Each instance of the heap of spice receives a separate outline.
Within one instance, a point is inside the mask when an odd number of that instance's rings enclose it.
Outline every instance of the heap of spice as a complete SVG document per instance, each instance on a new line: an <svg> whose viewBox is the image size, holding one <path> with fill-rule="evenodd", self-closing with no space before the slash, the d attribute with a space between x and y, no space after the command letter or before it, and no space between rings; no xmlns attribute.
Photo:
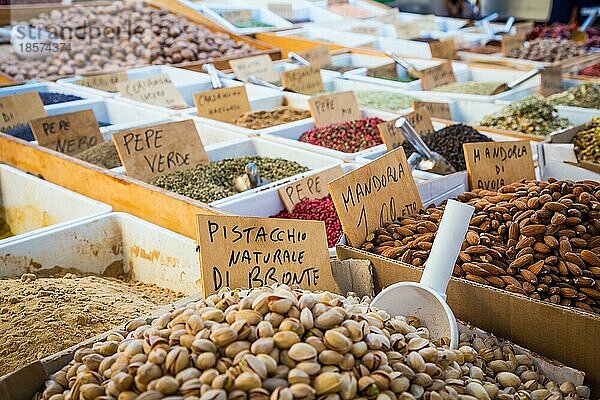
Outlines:
<svg viewBox="0 0 600 400"><path fill-rule="evenodd" d="M304 119L311 118L311 114L310 111L297 109L290 107L280 107L270 111L262 110L263 111L245 112L237 118L231 121L231 123L249 129L260 129L267 128L282 124Z"/></svg>
<svg viewBox="0 0 600 400"><path fill-rule="evenodd" d="M393 81L407 83L416 80L416 79L409 76L401 76L403 77L397 76L394 77L390 76L376 76L375 78Z"/></svg>
<svg viewBox="0 0 600 400"><path fill-rule="evenodd" d="M480 125L505 130L515 131L530 134L544 136L561 129L568 127L571 124L567 118L559 117L556 108L541 97L537 96L532 96L523 100L511 104L505 107L498 113L487 116L480 122Z"/></svg>
<svg viewBox="0 0 600 400"><path fill-rule="evenodd" d="M543 62L552 62L559 61L587 54L586 52L585 46L573 41L558 39L537 39L525 43L521 48L513 50L510 57Z"/></svg>
<svg viewBox="0 0 600 400"><path fill-rule="evenodd" d="M316 220L325 222L328 243L328 247L333 248L341 235L342 231L341 223L330 195L321 199L304 199L295 205L292 212L282 211L278 214L273 216L273 218L299 219L302 220Z"/></svg>
<svg viewBox="0 0 600 400"><path fill-rule="evenodd" d="M587 83L572 87L562 92L554 94L548 97L547 100L550 104L568 106L588 108L600 108L600 83L596 82L585 82Z"/></svg>
<svg viewBox="0 0 600 400"><path fill-rule="evenodd" d="M256 163L261 177L273 181L278 180L308 171L309 169L295 162L279 158L274 158L255 156L246 156L237 158L229 158L203 165L184 171L175 172L155 178L151 183L157 186L203 202L208 203L234 195L238 192L233 188L233 179L245 173L245 166L251 162Z"/></svg>
<svg viewBox="0 0 600 400"><path fill-rule="evenodd" d="M122 165L116 148L112 140L110 141L104 142L90 148L76 155L75 157L84 161L109 169L118 167Z"/></svg>
<svg viewBox="0 0 600 400"><path fill-rule="evenodd" d="M463 143L488 142L492 141L492 139L480 133L470 126L463 124L455 124L443 128L433 133L423 136L423 140L430 149L440 154L453 166L456 171L462 171L466 169L466 163L464 158L463 147ZM407 157L415 151L413 147L407 142L402 144Z"/></svg>
<svg viewBox="0 0 600 400"><path fill-rule="evenodd" d="M114 330L88 347L76 350L72 361L50 376L42 393L37 393L34 398L48 400L68 399L171 400L261 400L368 399L372 400L457 399L501 400L518 399L586 400L590 397L590 388L567 380L559 384L538 370L538 364L530 353L517 352L511 343L468 329L460 335L457 350L448 348L449 338L430 337L430 329L414 316L391 315L370 305L370 297L344 296L329 292L314 292L278 285L250 289L222 290L217 294L176 308L154 318L140 318L128 323L123 330Z"/></svg>
<svg viewBox="0 0 600 400"><path fill-rule="evenodd" d="M358 104L362 107L377 109L386 111L395 112L411 107L412 98L406 95L390 91L367 91L359 90L361 91L354 91Z"/></svg>
<svg viewBox="0 0 600 400"><path fill-rule="evenodd" d="M236 28L244 29L245 28L259 28L261 27L270 28L274 27L274 25L255 20L251 20L246 22L241 22L233 24Z"/></svg>
<svg viewBox="0 0 600 400"><path fill-rule="evenodd" d="M584 128L577 133L573 139L573 141L575 152L579 161L589 161L597 163L600 163L600 117L594 117L590 122L586 124Z"/></svg>
<svg viewBox="0 0 600 400"><path fill-rule="evenodd" d="M455 82L446 84L432 89L432 91L441 92L460 93L464 94L485 95L491 95L497 87L503 84L503 82L486 82L471 81L467 82Z"/></svg>
<svg viewBox="0 0 600 400"><path fill-rule="evenodd" d="M478 189L460 195L457 200L476 207L466 237L463 242L453 274L472 281L528 296L532 298L600 314L600 258L597 253L600 246L599 204L600 183L590 180L575 182L570 180L560 181L550 179L546 181L522 181L501 187L498 191ZM422 210L416 214L386 223L369 235L362 249L416 266L423 266L429 255L444 209L443 205Z"/></svg>
<svg viewBox="0 0 600 400"><path fill-rule="evenodd" d="M596 63L596 64L591 65L582 69L579 73L581 75L589 76L600 77L600 63Z"/></svg>
<svg viewBox="0 0 600 400"><path fill-rule="evenodd" d="M377 125L386 121L377 117L371 117L347 122L330 124L325 126L315 128L304 133L299 139L299 141L308 143L346 153L354 153L379 145L383 143L378 130Z"/></svg>
<svg viewBox="0 0 600 400"><path fill-rule="evenodd" d="M348 71L360 68L360 66L350 65L334 65L330 64L323 67L322 68L322 69L339 72L340 73L344 73Z"/></svg>
<svg viewBox="0 0 600 400"><path fill-rule="evenodd" d="M41 98L44 105L48 105L61 103L79 100L82 100L82 98L78 96L60 93L50 92L38 92Z"/></svg>
<svg viewBox="0 0 600 400"><path fill-rule="evenodd" d="M8 224L4 218L0 217L0 240L3 239L14 236L15 235L12 230L12 229L9 224Z"/></svg>

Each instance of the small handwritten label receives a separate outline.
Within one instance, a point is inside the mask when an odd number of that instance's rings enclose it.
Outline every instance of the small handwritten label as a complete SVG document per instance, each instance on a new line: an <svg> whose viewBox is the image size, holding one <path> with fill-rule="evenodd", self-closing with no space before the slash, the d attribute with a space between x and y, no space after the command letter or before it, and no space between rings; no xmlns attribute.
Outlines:
<svg viewBox="0 0 600 400"><path fill-rule="evenodd" d="M279 80L279 76L269 55L264 54L256 56L238 59L229 61L230 66L235 74L237 79L243 81L247 81L248 76L251 75L269 82L274 82Z"/></svg>
<svg viewBox="0 0 600 400"><path fill-rule="evenodd" d="M385 122L378 125L378 129L385 145L388 150L392 150L402 145L405 141L405 137L399 129L394 126L398 118L390 121ZM406 119L419 135L424 136L429 134L435 132L431 122L431 117L426 109L422 109L402 116Z"/></svg>
<svg viewBox="0 0 600 400"><path fill-rule="evenodd" d="M340 166L335 167L310 175L281 187L277 190L287 211L291 212L296 204L305 199L320 199L329 196L327 184L331 181L345 174Z"/></svg>
<svg viewBox="0 0 600 400"><path fill-rule="evenodd" d="M379 78L389 78L393 79L398 78L397 68L396 63L389 63L384 65L372 67L368 67L366 71L367 76Z"/></svg>
<svg viewBox="0 0 600 400"><path fill-rule="evenodd" d="M432 89L449 83L456 82L456 78L453 71L451 62L444 62L435 66L424 69L419 71L421 78L421 83L422 89L427 91Z"/></svg>
<svg viewBox="0 0 600 400"><path fill-rule="evenodd" d="M308 100L310 110L314 120L315 126L319 127L333 123L345 122L360 119L362 115L354 94L355 93L351 91L334 93L329 95L314 97Z"/></svg>
<svg viewBox="0 0 600 400"><path fill-rule="evenodd" d="M535 173L531 147L529 141L523 140L521 141L471 143L463 144L463 150L465 157L467 172L471 189L477 189L496 190L505 185L510 184L524 178L529 179L535 179Z"/></svg>
<svg viewBox="0 0 600 400"><path fill-rule="evenodd" d="M526 22L515 23L513 26L514 31L515 29L516 35L521 35L525 36L533 30L534 26L534 21L524 21Z"/></svg>
<svg viewBox="0 0 600 400"><path fill-rule="evenodd" d="M397 21L393 23L395 28L397 38L402 39L412 39L420 37L420 30L421 32L420 26L416 23L404 23Z"/></svg>
<svg viewBox="0 0 600 400"><path fill-rule="evenodd" d="M30 120L43 117L47 115L38 92L25 92L23 93L0 97L0 130L12 128L25 124Z"/></svg>
<svg viewBox="0 0 600 400"><path fill-rule="evenodd" d="M289 21L293 21L294 17L293 7L291 3L268 3L268 9L279 16Z"/></svg>
<svg viewBox="0 0 600 400"><path fill-rule="evenodd" d="M186 120L123 131L113 134L113 139L119 156L128 176L147 182L161 175L193 168L200 164L208 164L208 158L193 120Z"/></svg>
<svg viewBox="0 0 600 400"><path fill-rule="evenodd" d="M76 84L83 86L105 91L113 92L117 92L119 90L117 86L118 83L127 81L129 76L124 72L118 72L114 73L86 76L82 78L75 81Z"/></svg>
<svg viewBox="0 0 600 400"><path fill-rule="evenodd" d="M393 221L399 217L411 215L419 211L423 206L403 149L400 147L391 151L371 162L329 183L329 190L345 234L351 246L359 247L365 242L368 235L388 221Z"/></svg>
<svg viewBox="0 0 600 400"><path fill-rule="evenodd" d="M38 118L28 121L34 135L40 146L46 147L65 154L72 155L78 154L104 141L94 114L92 110L83 110L54 116Z"/></svg>
<svg viewBox="0 0 600 400"><path fill-rule="evenodd" d="M380 36L380 29L378 26L368 25L364 25L360 26L355 26L351 28L351 32L361 34L367 35Z"/></svg>
<svg viewBox="0 0 600 400"><path fill-rule="evenodd" d="M286 71L281 73L281 81L283 86L289 90L298 93L310 95L322 92L324 91L324 86L319 68L312 65L309 65Z"/></svg>
<svg viewBox="0 0 600 400"><path fill-rule="evenodd" d="M304 289L335 291L339 290L331 272L324 222L320 221L294 220L217 215L200 215L196 216L197 230L197 242L199 247L203 293L205 297L214 293L226 286L233 289L258 287L276 284L297 285Z"/></svg>
<svg viewBox="0 0 600 400"><path fill-rule="evenodd" d="M226 122L229 122L243 113L251 110L245 86L236 86L232 87L227 87L194 94L194 101L197 108L197 112L199 116Z"/></svg>
<svg viewBox="0 0 600 400"><path fill-rule="evenodd" d="M559 66L554 66L550 67L545 67L540 70L540 78L541 82L540 87L540 93L544 96L548 96L560 92L564 90L562 76L562 68Z"/></svg>
<svg viewBox="0 0 600 400"><path fill-rule="evenodd" d="M319 68L326 66L331 64L331 52L327 45L319 45L300 52L298 54L305 59L310 62L312 66Z"/></svg>
<svg viewBox="0 0 600 400"><path fill-rule="evenodd" d="M429 44L432 57L437 58L452 60L456 59L456 49L455 44L453 39L448 39L446 40L441 40L430 42Z"/></svg>
<svg viewBox="0 0 600 400"><path fill-rule="evenodd" d="M501 45L501 51L503 55L508 56L515 50L522 47L525 40L525 34L507 35L502 36Z"/></svg>
<svg viewBox="0 0 600 400"><path fill-rule="evenodd" d="M418 112L423 112L423 108L428 112L431 117L449 120L452 120L451 112L449 103L443 102L435 102L417 101L413 101L413 109Z"/></svg>
<svg viewBox="0 0 600 400"><path fill-rule="evenodd" d="M245 24L251 22L253 17L252 10L247 9L245 10L230 10L221 12L221 16L229 22L234 25Z"/></svg>
<svg viewBox="0 0 600 400"><path fill-rule="evenodd" d="M388 12L386 14L375 17L375 21L381 22L385 24L394 24L397 20L399 15L399 11L397 8L393 8L395 9L392 9Z"/></svg>
<svg viewBox="0 0 600 400"><path fill-rule="evenodd" d="M116 86L120 94L128 98L150 104L165 107L177 109L188 107L182 96L172 82L168 75L164 74L160 74L146 78L117 82Z"/></svg>

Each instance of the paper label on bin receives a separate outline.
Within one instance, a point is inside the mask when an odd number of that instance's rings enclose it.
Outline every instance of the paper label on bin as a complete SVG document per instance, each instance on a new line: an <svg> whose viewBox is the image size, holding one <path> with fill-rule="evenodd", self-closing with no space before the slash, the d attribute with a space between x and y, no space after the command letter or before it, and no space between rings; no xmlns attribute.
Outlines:
<svg viewBox="0 0 600 400"><path fill-rule="evenodd" d="M291 3L268 3L268 9L279 16L289 21L294 19L293 7Z"/></svg>
<svg viewBox="0 0 600 400"><path fill-rule="evenodd" d="M513 26L514 31L515 29L516 35L520 35L525 36L531 32L533 30L535 23L534 21L526 21L524 22L514 23Z"/></svg>
<svg viewBox="0 0 600 400"><path fill-rule="evenodd" d="M399 217L411 215L419 211L422 207L422 203L405 155L404 151L401 147L391 151L371 162L329 183L329 190L345 234L351 246L356 247L361 246L376 228Z"/></svg>
<svg viewBox="0 0 600 400"><path fill-rule="evenodd" d="M40 146L46 147L65 154L74 155L90 148L104 141L94 114L92 110L83 110L54 116L38 118L29 121L32 132L37 141Z"/></svg>
<svg viewBox="0 0 600 400"><path fill-rule="evenodd" d="M235 86L233 87L226 87L198 93L193 95L198 114L199 116L226 122L230 122L245 112L251 111L251 107L248 98L245 86Z"/></svg>
<svg viewBox="0 0 600 400"><path fill-rule="evenodd" d="M424 109L429 113L430 117L444 119L448 120L452 120L451 114L450 107L449 103L443 102L435 102L417 101L413 101L413 110L420 112Z"/></svg>
<svg viewBox="0 0 600 400"><path fill-rule="evenodd" d="M559 66L553 66L551 67L545 67L540 70L540 93L544 96L548 96L560 92L564 91L562 76L562 68Z"/></svg>
<svg viewBox="0 0 600 400"><path fill-rule="evenodd" d="M279 76L269 55L265 54L244 58L229 61L229 64L238 80L247 81L248 76L251 75L269 82L275 82L279 80Z"/></svg>
<svg viewBox="0 0 600 400"><path fill-rule="evenodd" d="M371 25L363 25L361 26L355 26L351 28L351 32L359 34L378 36L380 36L380 27Z"/></svg>
<svg viewBox="0 0 600 400"><path fill-rule="evenodd" d="M327 197L329 194L327 186L328 183L344 174L345 173L339 165L332 168L310 175L281 187L278 190L279 195L287 211L291 212L296 204L305 199L319 199Z"/></svg>
<svg viewBox="0 0 600 400"><path fill-rule="evenodd" d="M456 78L453 71L451 62L443 62L438 65L421 70L419 72L421 76L421 83L422 89L427 91L446 84L456 82Z"/></svg>
<svg viewBox="0 0 600 400"><path fill-rule="evenodd" d="M402 39L412 39L420 37L420 33L421 29L417 23L406 23L395 21L394 26L396 33L397 38Z"/></svg>
<svg viewBox="0 0 600 400"><path fill-rule="evenodd" d="M379 78L389 78L394 79L398 78L397 68L396 63L390 63L379 66L371 67L367 67L366 74L367 76Z"/></svg>
<svg viewBox="0 0 600 400"><path fill-rule="evenodd" d="M449 39L445 40L441 40L435 41L429 43L430 50L432 57L445 59L452 60L456 59L456 50L455 43L453 39Z"/></svg>
<svg viewBox="0 0 600 400"><path fill-rule="evenodd" d="M531 146L529 141L525 140L519 141L468 143L462 144L465 157L467 173L471 190L476 189L497 190L502 186L510 184L524 178L529 179L536 179Z"/></svg>
<svg viewBox="0 0 600 400"><path fill-rule="evenodd" d="M374 18L376 21L381 22L385 24L394 24L398 18L399 14L399 10L396 8L389 10L386 14L378 16Z"/></svg>
<svg viewBox="0 0 600 400"><path fill-rule="evenodd" d="M252 288L275 284L299 285L302 289L337 291L337 286L331 272L324 221L297 220L216 215L196 215L197 231L197 239L201 269L201 280L205 297L214 293L224 287L235 288Z"/></svg>
<svg viewBox="0 0 600 400"><path fill-rule="evenodd" d="M143 102L148 104L176 109L186 108L188 107L184 99L167 74L157 74L146 78L117 82L116 86L120 94L127 98Z"/></svg>
<svg viewBox="0 0 600 400"><path fill-rule="evenodd" d="M30 120L43 117L47 115L40 96L37 91L33 91L0 97L0 130L12 128L25 124Z"/></svg>
<svg viewBox="0 0 600 400"><path fill-rule="evenodd" d="M250 23L253 18L252 10L248 9L243 9L241 10L234 10L222 11L221 16L229 22L234 25L238 25Z"/></svg>
<svg viewBox="0 0 600 400"><path fill-rule="evenodd" d="M110 92L116 92L119 90L117 86L118 83L127 81L129 76L124 72L118 72L114 73L96 75L86 76L82 78L75 81L76 84L87 87Z"/></svg>
<svg viewBox="0 0 600 400"><path fill-rule="evenodd" d="M312 65L297 68L292 70L284 71L281 74L281 82L284 87L289 90L297 93L310 95L325 91L320 71L320 69Z"/></svg>
<svg viewBox="0 0 600 400"><path fill-rule="evenodd" d="M199 165L208 163L208 158L195 124L191 119L152 126L127 130L113 134L113 139L120 159L128 176L148 182L157 177L173 172L191 169Z"/></svg>
<svg viewBox="0 0 600 400"><path fill-rule="evenodd" d="M319 45L303 51L298 52L298 55L310 62L311 65L318 68L331 64L331 52L327 45Z"/></svg>
<svg viewBox="0 0 600 400"><path fill-rule="evenodd" d="M310 110L314 120L315 126L318 127L331 124L357 120L363 118L355 96L353 91L346 92L340 92L322 96L313 97L308 100Z"/></svg>
<svg viewBox="0 0 600 400"><path fill-rule="evenodd" d="M378 129L385 145L388 150L392 150L402 145L405 141L405 137L399 129L395 127L395 123L399 118L382 123L378 125ZM434 132L434 129L431 123L431 118L427 110L421 108L421 110L409 113L401 117L407 118L407 120L419 135L424 136Z"/></svg>
<svg viewBox="0 0 600 400"><path fill-rule="evenodd" d="M510 35L503 35L501 42L501 51L504 56L509 56L512 52L514 50L518 49L522 47L525 41L525 35L521 33L522 34Z"/></svg>

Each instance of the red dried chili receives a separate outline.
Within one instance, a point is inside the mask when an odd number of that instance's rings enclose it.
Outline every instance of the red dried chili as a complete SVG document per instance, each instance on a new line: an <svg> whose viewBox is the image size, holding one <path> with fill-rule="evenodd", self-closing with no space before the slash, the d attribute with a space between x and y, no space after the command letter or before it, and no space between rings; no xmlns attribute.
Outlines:
<svg viewBox="0 0 600 400"><path fill-rule="evenodd" d="M277 218L296 219L307 220L316 220L325 222L328 244L329 247L334 247L342 232L342 227L331 197L329 196L321 199L305 199L295 205L291 213L284 210L272 217Z"/></svg>
<svg viewBox="0 0 600 400"><path fill-rule="evenodd" d="M380 118L372 117L341 123L337 123L315 128L304 133L298 140L301 141L347 153L353 153L370 148L383 143L376 125L386 122Z"/></svg>

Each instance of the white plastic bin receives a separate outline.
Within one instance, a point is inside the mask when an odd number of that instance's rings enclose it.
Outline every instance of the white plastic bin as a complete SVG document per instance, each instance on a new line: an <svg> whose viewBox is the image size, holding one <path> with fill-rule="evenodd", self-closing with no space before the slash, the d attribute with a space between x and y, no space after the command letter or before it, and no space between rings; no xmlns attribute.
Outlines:
<svg viewBox="0 0 600 400"><path fill-rule="evenodd" d="M39 233L44 232L110 212L112 208L108 205L88 198L4 164L0 164L0 188L1 216L9 226L14 236L0 240L0 245Z"/></svg>
<svg viewBox="0 0 600 400"><path fill-rule="evenodd" d="M20 85L11 86L0 88L0 97L2 97L29 92L52 93L57 93L77 96L83 99L92 99L101 97L96 94L84 90L82 91L78 90L78 88L67 87L51 82L39 82L37 83L28 83ZM75 101L82 101L80 100L74 100L68 102L58 103L46 106L47 107L55 106L59 104L69 104Z"/></svg>
<svg viewBox="0 0 600 400"><path fill-rule="evenodd" d="M313 4L311 1L297 0L278 0L275 4L290 4L292 8L292 18L290 19L278 14L279 16L296 25L311 23L317 23L339 21L343 19L343 17L339 16ZM269 3L274 3L270 0L259 0L252 3L259 5L262 7L268 7ZM271 10L273 12L277 13L275 10Z"/></svg>
<svg viewBox="0 0 600 400"><path fill-rule="evenodd" d="M394 10L384 5L383 4L379 5L375 2L371 2L360 0L348 0L347 4L353 7L357 8L366 13L367 13L364 18L368 18L380 16L384 15L393 11ZM327 10L336 14L340 15L342 14L335 13L335 11L327 7L328 2L319 2L319 5L323 5ZM352 18L347 16L342 15L345 19Z"/></svg>
<svg viewBox="0 0 600 400"><path fill-rule="evenodd" d="M205 16L228 30L237 34L245 35L274 30L290 28L295 25L283 18L264 7L255 7L250 4L238 4L234 5L212 4L198 5L192 3L191 8L201 12ZM252 27L242 28L238 27L222 16L222 12L229 12L232 11L250 11L252 14L252 19L257 22L272 25L267 27Z"/></svg>
<svg viewBox="0 0 600 400"><path fill-rule="evenodd" d="M330 44L334 44L346 47L357 47L368 46L374 43L376 37L368 35L338 31L339 30L318 27L314 26L307 26L305 27L276 32L276 36L287 37L297 37Z"/></svg>
<svg viewBox="0 0 600 400"><path fill-rule="evenodd" d="M0 245L0 277L17 277L24 273L50 269L59 266L66 269L72 268L83 273L89 273L101 275L110 267L121 265L124 272L134 280L154 284L161 287L188 294L196 293L201 290L199 261L195 241L125 213L111 213L88 220L41 233Z"/></svg>

